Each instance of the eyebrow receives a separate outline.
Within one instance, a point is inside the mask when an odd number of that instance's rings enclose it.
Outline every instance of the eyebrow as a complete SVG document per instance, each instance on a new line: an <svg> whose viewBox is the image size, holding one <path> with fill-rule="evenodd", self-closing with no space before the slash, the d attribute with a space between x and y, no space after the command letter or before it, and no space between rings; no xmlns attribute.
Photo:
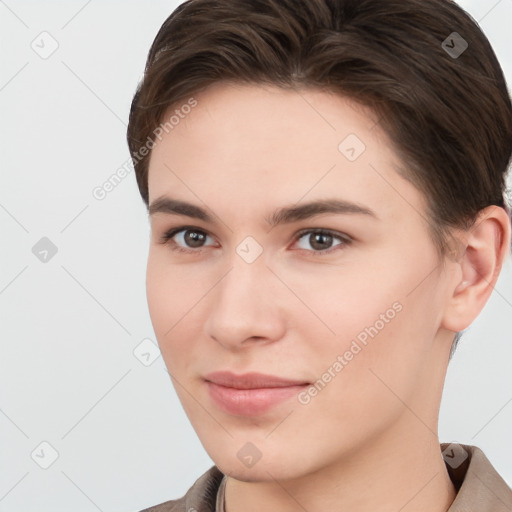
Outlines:
<svg viewBox="0 0 512 512"><path fill-rule="evenodd" d="M336 199L326 199L280 208L274 212L269 216L264 217L265 221L272 227L282 224L290 223L306 219L323 214L355 214L366 215L378 219L377 214L368 207L355 203L344 200ZM214 223L214 218L204 208L182 201L163 196L152 202L148 208L149 216L159 213L174 215L181 215L201 220L208 223Z"/></svg>

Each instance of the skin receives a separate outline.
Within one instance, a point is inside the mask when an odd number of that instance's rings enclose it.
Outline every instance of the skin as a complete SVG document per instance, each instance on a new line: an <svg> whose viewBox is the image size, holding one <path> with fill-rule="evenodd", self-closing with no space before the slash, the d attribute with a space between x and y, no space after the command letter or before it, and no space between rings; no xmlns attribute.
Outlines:
<svg viewBox="0 0 512 512"><path fill-rule="evenodd" d="M473 230L456 234L460 240L458 257L440 259L430 233L424 195L396 172L400 163L372 113L345 98L317 90L286 91L275 87L220 83L195 96L199 104L153 148L149 170L149 205L165 196L204 208L213 218L212 222L165 212L151 214L151 238L147 270L147 298L153 326L166 365L181 402L206 451L227 478L226 512L319 510L386 511L446 511L456 495L440 453L437 426L441 394L454 333L467 327L484 307L499 273L511 237L507 212L494 206L483 210ZM397 303L402 308L306 405L294 397L256 418L229 414L219 409L209 396L203 378L209 372L226 369L238 374L253 371L315 383L351 345L352 341ZM356 213L327 213L270 227L266 220L276 209L324 199L343 199L372 210L375 215ZM367 147L355 161L349 161L337 147L350 134L355 134ZM264 251L253 263L247 263L235 250L248 235L254 238ZM190 247L181 233L162 243L166 231L184 226L204 234L203 245ZM236 454L249 441L259 450L262 459L247 468ZM334 238L315 244L315 237L299 234L300 229L333 230Z"/></svg>

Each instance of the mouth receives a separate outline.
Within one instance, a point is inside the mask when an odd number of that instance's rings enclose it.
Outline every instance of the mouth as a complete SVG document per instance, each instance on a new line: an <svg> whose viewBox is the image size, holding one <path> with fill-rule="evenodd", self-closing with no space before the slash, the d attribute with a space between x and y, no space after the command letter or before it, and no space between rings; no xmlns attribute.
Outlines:
<svg viewBox="0 0 512 512"><path fill-rule="evenodd" d="M257 373L249 373L241 375L236 375L230 372L215 372L205 376L205 383L211 398L218 408L230 414L245 416L253 416L262 414L281 403L294 397L311 384L303 380L284 379L276 376Z"/></svg>

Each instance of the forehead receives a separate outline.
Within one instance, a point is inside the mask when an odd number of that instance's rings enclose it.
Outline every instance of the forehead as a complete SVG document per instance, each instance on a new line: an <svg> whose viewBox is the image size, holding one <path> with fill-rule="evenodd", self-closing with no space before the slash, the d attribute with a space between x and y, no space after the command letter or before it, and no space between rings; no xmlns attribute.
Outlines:
<svg viewBox="0 0 512 512"><path fill-rule="evenodd" d="M150 201L165 194L188 199L207 197L211 206L224 206L226 201L240 211L269 208L286 203L336 196L349 200L371 203L372 207L388 215L401 215L405 205L425 210L424 197L396 172L396 167L402 164L394 152L391 143L380 128L375 114L370 110L344 97L320 90L287 90L269 86L217 84L194 97L198 104L186 114L158 141L152 152L149 169L149 187ZM179 108L175 106L165 116L163 121Z"/></svg>

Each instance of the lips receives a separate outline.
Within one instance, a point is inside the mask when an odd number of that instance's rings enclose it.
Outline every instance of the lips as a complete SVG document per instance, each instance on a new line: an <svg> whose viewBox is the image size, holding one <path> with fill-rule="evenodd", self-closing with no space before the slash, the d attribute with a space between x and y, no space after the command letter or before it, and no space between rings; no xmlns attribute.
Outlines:
<svg viewBox="0 0 512 512"><path fill-rule="evenodd" d="M309 384L309 382L302 380L296 380L284 379L280 377L253 372L240 375L225 371L221 371L211 373L205 376L205 380L222 386L239 389L252 389L288 387Z"/></svg>
<svg viewBox="0 0 512 512"><path fill-rule="evenodd" d="M270 375L255 373L249 373L241 375L236 375L230 372L215 372L205 376L205 381L210 397L218 408L230 414L240 416L254 416L263 414L279 404L295 397L310 384L302 380L292 380Z"/></svg>

